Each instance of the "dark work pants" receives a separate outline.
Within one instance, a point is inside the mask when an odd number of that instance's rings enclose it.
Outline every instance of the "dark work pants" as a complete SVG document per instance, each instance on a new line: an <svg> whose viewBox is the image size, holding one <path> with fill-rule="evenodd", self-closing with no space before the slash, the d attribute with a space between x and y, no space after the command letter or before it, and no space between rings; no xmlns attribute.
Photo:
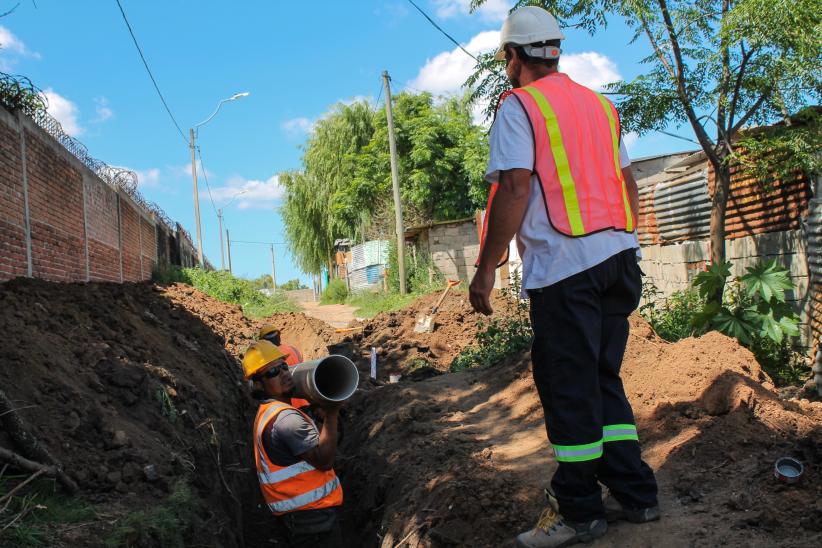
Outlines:
<svg viewBox="0 0 822 548"><path fill-rule="evenodd" d="M341 531L336 508L329 508L320 510L299 511L283 515L280 519L284 526L290 548L344 548Z"/></svg>
<svg viewBox="0 0 822 548"><path fill-rule="evenodd" d="M564 517L571 521L586 521L604 517L599 481L606 486L623 506L635 508L657 505L657 487L653 472L641 458L639 442L635 440L603 441L603 428L635 424L632 409L625 395L619 374L628 336L628 316L637 307L641 294L641 276L634 249L628 249L593 267L550 286L529 291L534 339L532 350L533 374L543 407L549 438L557 455L558 467L551 484ZM587 453L585 457L566 457L564 461L558 456ZM598 446L601 441L601 456L591 454Z"/></svg>

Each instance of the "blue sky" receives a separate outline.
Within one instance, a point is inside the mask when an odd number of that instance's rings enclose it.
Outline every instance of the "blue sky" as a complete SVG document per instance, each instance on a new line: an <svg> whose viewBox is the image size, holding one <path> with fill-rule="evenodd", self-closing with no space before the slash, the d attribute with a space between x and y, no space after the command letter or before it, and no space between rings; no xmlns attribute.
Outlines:
<svg viewBox="0 0 822 548"><path fill-rule="evenodd" d="M218 115L199 131L199 142L215 205L219 207L241 192L223 212L232 240L285 242L282 223L276 209L283 195L276 174L300 166L301 148L313 122L337 102L357 97L378 98L382 70L388 70L397 89L425 90L440 94L455 93L474 63L436 30L405 0L316 1L310 4L278 1L219 2L210 0L120 0L166 100L184 132L210 115L219 100L247 90L250 96L225 104ZM49 95L51 113L101 161L138 171L141 192L194 234L194 219L189 149L164 110L143 67L114 0L71 2L59 0L21 0L18 9L0 21L0 70L27 76ZM575 29L567 29L560 68L593 88L620 77L629 79L642 71L638 61L648 54L642 41L629 46L630 34L617 19L593 37ZM469 0L417 0L434 19L473 53L495 47L501 22L511 1L490 0L483 12L468 14ZM231 247L234 274L251 277L270 272L270 255L266 246L236 243ZM215 265L221 262L216 213L200 176L200 205L205 253ZM640 138L626 137L632 158L691 148L687 143L657 133ZM310 279L295 267L286 245L276 246L278 282L293 278ZM0 0L0 13L19 2ZM678 133L691 137L684 127Z"/></svg>

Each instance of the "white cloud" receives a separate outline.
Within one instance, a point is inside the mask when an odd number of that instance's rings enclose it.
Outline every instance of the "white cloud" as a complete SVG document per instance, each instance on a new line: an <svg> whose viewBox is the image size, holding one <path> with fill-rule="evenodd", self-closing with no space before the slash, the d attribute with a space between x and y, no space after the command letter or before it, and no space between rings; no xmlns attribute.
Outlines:
<svg viewBox="0 0 822 548"><path fill-rule="evenodd" d="M81 127L78 120L78 109L74 103L57 93L51 88L47 88L43 92L47 99L48 103L47 112L59 122L66 133L71 136L78 136L84 132L84 128Z"/></svg>
<svg viewBox="0 0 822 548"><path fill-rule="evenodd" d="M190 180L192 176L191 163L180 165L166 167L173 177L180 178L186 178ZM204 170L202 163L198 159L197 162L198 177L202 178L204 171L207 178L214 178L215 174L210 170Z"/></svg>
<svg viewBox="0 0 822 548"><path fill-rule="evenodd" d="M477 9L475 13L479 15L483 20L487 21L502 22L508 14L512 6L512 2L505 0L486 0L481 7ZM470 14L470 0L433 0L436 7L436 15L443 19L447 19Z"/></svg>
<svg viewBox="0 0 822 548"><path fill-rule="evenodd" d="M298 118L291 119L282 123L281 127L291 136L296 136L304 134L310 134L313 130L315 122L305 117L300 117Z"/></svg>
<svg viewBox="0 0 822 548"><path fill-rule="evenodd" d="M614 61L604 55L597 52L585 52L576 54L563 54L560 58L559 69L569 75L573 80L594 90L601 91L606 84L620 80L621 76Z"/></svg>
<svg viewBox="0 0 822 548"><path fill-rule="evenodd" d="M0 26L0 53L7 52L21 56L39 59L41 57L39 53L29 50L22 41L18 38L9 30L5 26Z"/></svg>
<svg viewBox="0 0 822 548"><path fill-rule="evenodd" d="M474 69L475 61L459 48L455 48L449 51L443 52L432 58L428 59L415 78L407 85L412 88L437 94L451 94L459 92L464 82ZM485 31L476 35L463 47L473 54L484 53L497 48L499 44L499 31Z"/></svg>
<svg viewBox="0 0 822 548"><path fill-rule="evenodd" d="M100 123L104 122L113 117L114 113L112 109L108 106L110 101L105 97L98 97L94 99L95 103L95 108L97 116L94 121L96 123Z"/></svg>
<svg viewBox="0 0 822 548"><path fill-rule="evenodd" d="M138 178L138 186L141 188L155 188L160 186L160 177L161 173L159 168L150 168L146 170L134 170Z"/></svg>
<svg viewBox="0 0 822 548"><path fill-rule="evenodd" d="M285 195L285 188L279 184L279 178L277 174L264 181L244 178L236 176L229 179L226 186L213 188L211 194L218 207L222 204L236 197L234 203L240 209L248 209L252 208L269 209L274 207L277 201ZM209 198L207 192L201 192L201 197Z"/></svg>

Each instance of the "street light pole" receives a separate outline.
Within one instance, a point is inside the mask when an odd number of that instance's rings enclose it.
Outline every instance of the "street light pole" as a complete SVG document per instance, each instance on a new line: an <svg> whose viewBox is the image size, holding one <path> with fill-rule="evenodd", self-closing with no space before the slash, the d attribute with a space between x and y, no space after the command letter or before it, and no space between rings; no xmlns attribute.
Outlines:
<svg viewBox="0 0 822 548"><path fill-rule="evenodd" d="M198 253L198 261L200 268L205 268L204 263L204 253L201 232L201 228L198 187L196 161L196 132L199 127L209 122L219 111L223 103L233 101L240 98L248 96L249 92L244 92L235 94L229 98L219 101L216 108L210 116L203 121L190 128L190 139L189 143L191 152L192 172L194 198L196 234Z"/></svg>
<svg viewBox="0 0 822 548"><path fill-rule="evenodd" d="M198 263L199 267L204 269L204 258L201 231L199 199L196 164L195 145L195 137L194 128L190 128L190 146L192 167L193 189L196 234L198 253Z"/></svg>

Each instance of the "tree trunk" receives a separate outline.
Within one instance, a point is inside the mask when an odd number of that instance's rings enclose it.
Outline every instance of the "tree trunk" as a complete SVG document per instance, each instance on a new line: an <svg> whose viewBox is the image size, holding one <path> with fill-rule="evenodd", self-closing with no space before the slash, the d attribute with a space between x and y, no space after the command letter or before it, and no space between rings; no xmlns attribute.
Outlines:
<svg viewBox="0 0 822 548"><path fill-rule="evenodd" d="M714 183L710 224L711 264L716 265L724 263L726 258L725 253L725 222L730 183L730 170L725 162L721 162L719 169L714 170ZM711 296L710 300L721 303L724 286Z"/></svg>

